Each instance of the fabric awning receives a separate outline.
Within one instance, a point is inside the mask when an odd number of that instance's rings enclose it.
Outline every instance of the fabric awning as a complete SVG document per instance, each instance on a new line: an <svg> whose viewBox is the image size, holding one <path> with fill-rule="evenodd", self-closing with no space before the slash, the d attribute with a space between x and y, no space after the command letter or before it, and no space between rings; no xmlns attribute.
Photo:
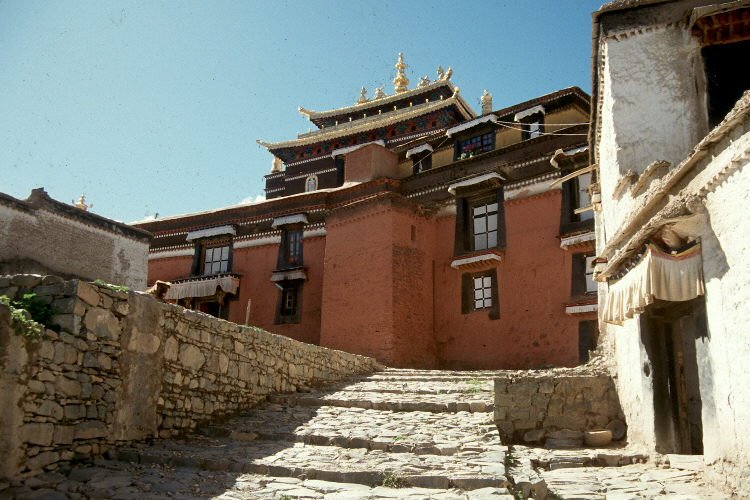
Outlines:
<svg viewBox="0 0 750 500"><path fill-rule="evenodd" d="M603 318L605 322L622 325L624 321L644 312L647 306L654 302L654 299L677 302L690 300L705 294L702 270L701 247L697 245L679 254L670 254L662 251L652 245L648 245L646 253L640 262L618 281L610 286L605 301Z"/></svg>
<svg viewBox="0 0 750 500"><path fill-rule="evenodd" d="M173 282L165 297L168 300L177 300L185 298L202 297L211 296L217 293L217 287L226 293L236 294L239 287L240 281L237 277L225 275L192 280L188 281L175 283Z"/></svg>

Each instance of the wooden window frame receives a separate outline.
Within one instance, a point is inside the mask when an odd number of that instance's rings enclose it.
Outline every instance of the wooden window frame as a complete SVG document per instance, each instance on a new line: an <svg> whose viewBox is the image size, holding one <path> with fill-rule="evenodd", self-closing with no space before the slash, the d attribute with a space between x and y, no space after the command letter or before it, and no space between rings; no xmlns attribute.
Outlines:
<svg viewBox="0 0 750 500"><path fill-rule="evenodd" d="M302 223L282 227L281 242L278 256L277 269L289 269L303 267L303 243L304 231Z"/></svg>
<svg viewBox="0 0 750 500"><path fill-rule="evenodd" d="M232 249L233 243L231 238L227 239L215 240L210 240L198 243L198 250L195 254L192 276L211 276L219 274L224 274L232 272L233 258L233 253ZM205 272L207 254L210 250L212 254L215 249L219 249L227 246L227 259L214 260L212 255L211 263L218 262L227 262L225 269L210 273ZM221 264L218 265L221 269Z"/></svg>
<svg viewBox="0 0 750 500"><path fill-rule="evenodd" d="M413 169L412 173L415 174L429 170L432 168L432 152L426 152L428 153L412 156L413 165Z"/></svg>
<svg viewBox="0 0 750 500"><path fill-rule="evenodd" d="M522 140L532 139L540 136L544 134L544 130L545 120L544 122L545 114L540 111L521 120L520 122L522 130L521 133ZM537 127L533 131L532 129L533 125Z"/></svg>
<svg viewBox="0 0 750 500"><path fill-rule="evenodd" d="M495 150L495 130L485 131L465 138L457 138L455 142L454 151L454 161L464 159Z"/></svg>
<svg viewBox="0 0 750 500"><path fill-rule="evenodd" d="M302 300L303 280L289 280L278 283L279 290L278 303L277 302L275 324L289 324L300 323L301 319Z"/></svg>
<svg viewBox="0 0 750 500"><path fill-rule="evenodd" d="M478 194L456 197L456 222L454 254L460 255L477 251L496 249L504 249L506 245L506 231L504 209L504 190L502 186L495 190L487 191ZM496 220L496 245L485 248L477 248L474 227L474 209L483 205L491 205L497 203Z"/></svg>
<svg viewBox="0 0 750 500"><path fill-rule="evenodd" d="M490 320L496 320L500 318L500 302L498 278L496 269L490 269L485 271L474 273L463 273L461 277L462 281L461 289L462 295L462 314L468 314L486 311ZM482 307L477 307L477 295L476 279L490 279L489 288L482 282ZM485 291L489 291L491 303L490 305L485 305L486 298Z"/></svg>
<svg viewBox="0 0 750 500"><path fill-rule="evenodd" d="M587 276L591 275L593 281L593 261L595 257L594 253L590 252L577 253L572 255L572 268L571 291L571 296L591 295L595 295L597 291L596 283L594 281L594 288L590 290L588 285Z"/></svg>

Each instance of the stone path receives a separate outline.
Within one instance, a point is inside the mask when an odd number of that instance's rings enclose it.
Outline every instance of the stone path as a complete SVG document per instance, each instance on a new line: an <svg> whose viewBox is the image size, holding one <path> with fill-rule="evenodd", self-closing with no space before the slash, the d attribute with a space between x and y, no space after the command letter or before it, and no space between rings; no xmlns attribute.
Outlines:
<svg viewBox="0 0 750 500"><path fill-rule="evenodd" d="M648 457L634 449L588 450L550 450L503 446L492 420L492 372L452 372L391 369L322 391L272 396L269 402L232 419L202 428L200 433L185 438L120 448L112 459L76 466L65 474L47 473L15 485L0 484L0 498L78 499L95 498L276 499L311 498L340 499L430 498L439 499L477 499L550 498L721 498L701 484L701 469L695 461L675 459L673 468L646 462Z"/></svg>

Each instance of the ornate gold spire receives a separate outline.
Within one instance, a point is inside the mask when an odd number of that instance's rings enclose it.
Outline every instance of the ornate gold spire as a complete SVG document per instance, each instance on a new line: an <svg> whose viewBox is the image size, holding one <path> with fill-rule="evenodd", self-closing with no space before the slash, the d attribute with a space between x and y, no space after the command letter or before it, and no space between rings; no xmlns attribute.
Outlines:
<svg viewBox="0 0 750 500"><path fill-rule="evenodd" d="M72 203L78 208L84 211L88 211L89 208L93 208L93 204L88 205L85 198L85 194L83 194L79 197L78 201L73 201Z"/></svg>
<svg viewBox="0 0 750 500"><path fill-rule="evenodd" d="M408 88L409 81L404 72L404 70L409 66L404 63L403 54L399 52L398 61L395 66L397 70L397 74L393 81L396 93L406 92Z"/></svg>

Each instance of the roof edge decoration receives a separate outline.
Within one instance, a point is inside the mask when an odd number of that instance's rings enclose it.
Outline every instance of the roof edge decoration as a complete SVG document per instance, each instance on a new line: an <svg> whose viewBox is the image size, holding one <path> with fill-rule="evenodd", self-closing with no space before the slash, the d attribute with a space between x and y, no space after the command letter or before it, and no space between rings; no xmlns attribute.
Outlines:
<svg viewBox="0 0 750 500"><path fill-rule="evenodd" d="M493 114L489 114L464 123L448 129L445 136L450 137L455 134L475 127L484 123L490 122L497 125L498 118Z"/></svg>
<svg viewBox="0 0 750 500"><path fill-rule="evenodd" d="M449 185L448 190L449 193L455 195L457 189L472 186L487 181L491 180L496 179L503 182L505 178L499 174L495 172L491 172L489 173L477 176Z"/></svg>
<svg viewBox="0 0 750 500"><path fill-rule="evenodd" d="M215 227L194 231L188 232L186 239L188 241L204 238L223 235L229 235L227 234L235 235L236 231L235 227L231 225L225 225L221 226Z"/></svg>

